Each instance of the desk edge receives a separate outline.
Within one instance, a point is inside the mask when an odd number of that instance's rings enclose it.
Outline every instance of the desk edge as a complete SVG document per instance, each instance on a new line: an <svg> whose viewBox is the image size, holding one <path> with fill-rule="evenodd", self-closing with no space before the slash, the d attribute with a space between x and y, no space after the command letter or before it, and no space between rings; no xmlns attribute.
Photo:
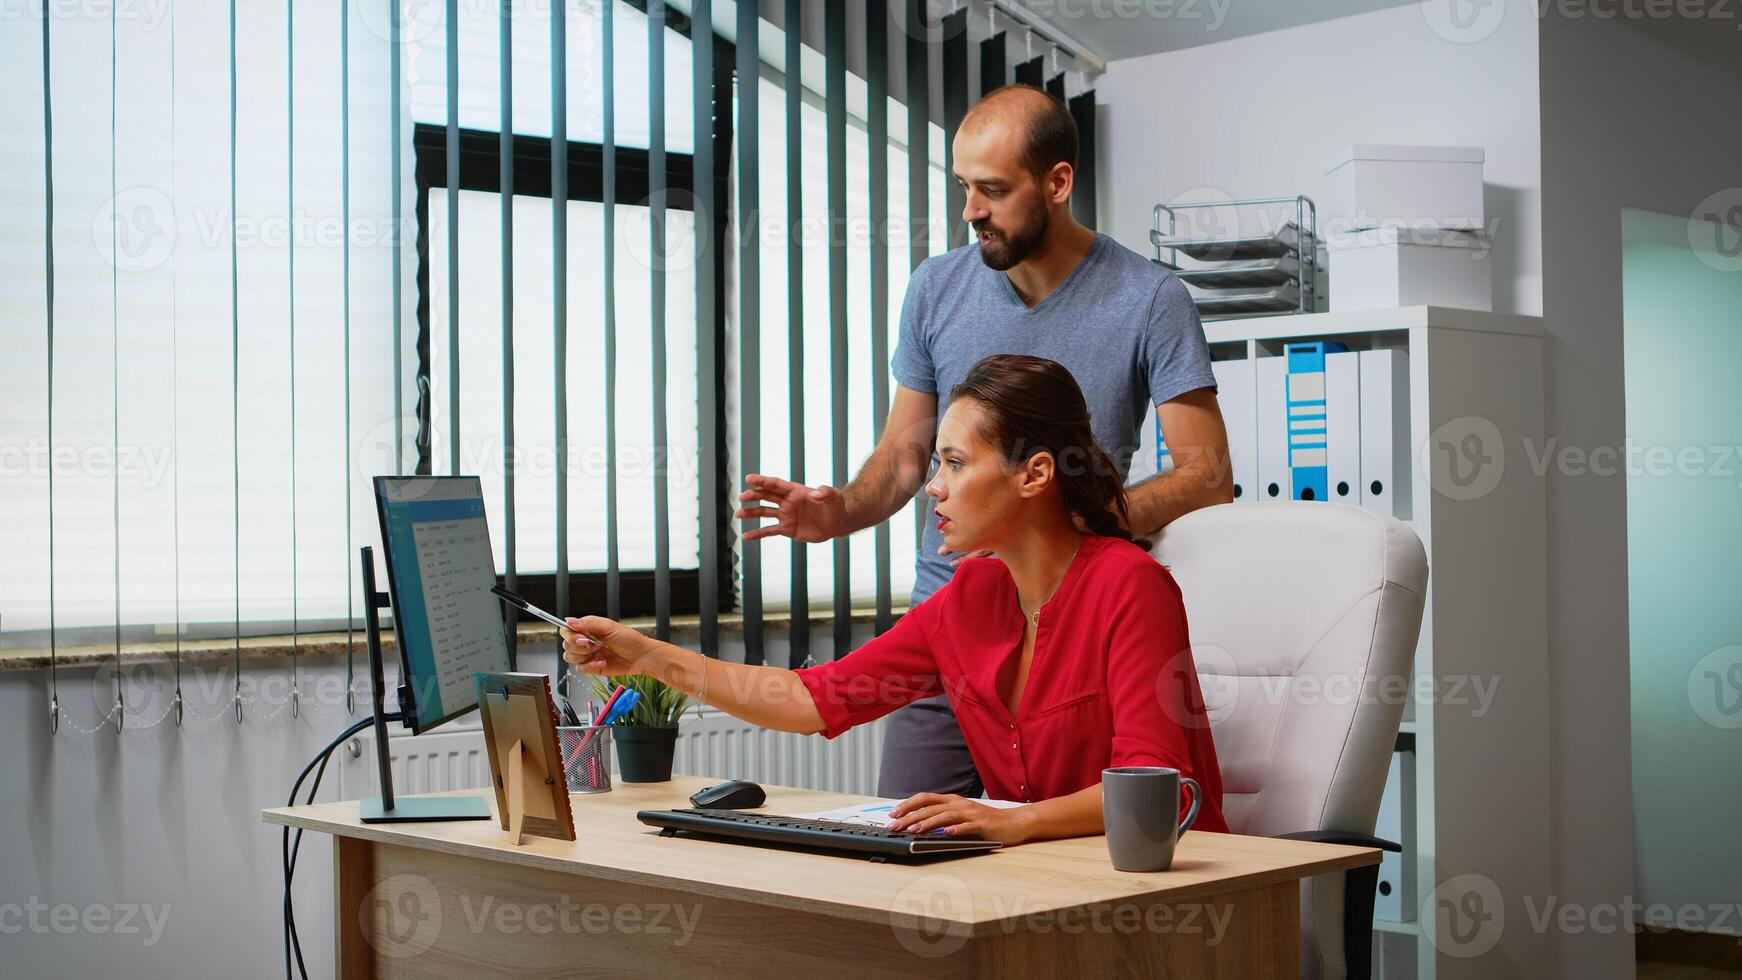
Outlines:
<svg viewBox="0 0 1742 980"><path fill-rule="evenodd" d="M341 823L298 815L286 807L262 809L262 819L267 824L298 828L377 843L539 869L577 876L662 888L882 925L958 929L966 925L972 938L1007 932L1035 910L974 920L932 918L883 909L796 896L747 885L734 885L584 863L527 850L485 849L473 844L376 829L369 825ZM1315 843L1318 848L1336 848L1346 853L1313 862L1304 870L1258 872L1180 886L1143 897L1107 900L1180 903L1380 863L1379 849Z"/></svg>

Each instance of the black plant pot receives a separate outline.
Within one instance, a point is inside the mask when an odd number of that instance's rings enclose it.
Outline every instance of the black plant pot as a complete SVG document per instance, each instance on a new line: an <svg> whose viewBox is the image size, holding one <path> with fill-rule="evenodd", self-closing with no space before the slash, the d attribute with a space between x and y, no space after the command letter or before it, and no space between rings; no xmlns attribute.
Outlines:
<svg viewBox="0 0 1742 980"><path fill-rule="evenodd" d="M670 781L678 729L674 727L624 726L612 726L612 736L616 743L621 780L626 783L649 783Z"/></svg>

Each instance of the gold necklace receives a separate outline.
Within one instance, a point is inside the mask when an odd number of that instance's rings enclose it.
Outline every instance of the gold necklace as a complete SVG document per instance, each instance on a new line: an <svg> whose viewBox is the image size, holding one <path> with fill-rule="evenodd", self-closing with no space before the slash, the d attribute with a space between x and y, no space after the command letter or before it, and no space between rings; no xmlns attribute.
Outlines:
<svg viewBox="0 0 1742 980"><path fill-rule="evenodd" d="M1034 627L1038 630L1040 612L1044 607L1056 594L1080 550L1082 538L1080 536L1077 545L1066 564L1065 569L1045 599L1031 613L1026 607L1022 599L1020 589L1016 590L1019 608Z"/></svg>

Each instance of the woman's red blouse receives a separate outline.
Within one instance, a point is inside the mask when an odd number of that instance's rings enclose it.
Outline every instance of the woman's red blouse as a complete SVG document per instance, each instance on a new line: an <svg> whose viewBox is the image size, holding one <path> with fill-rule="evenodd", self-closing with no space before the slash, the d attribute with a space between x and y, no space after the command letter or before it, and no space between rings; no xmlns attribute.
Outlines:
<svg viewBox="0 0 1742 980"><path fill-rule="evenodd" d="M1029 677L1013 718L1002 695L1015 682L1025 625L1012 578L1000 559L964 560L949 583L886 632L841 659L798 671L821 715L829 739L916 700L947 692L989 798L1028 802L1064 796L1101 782L1103 768L1118 766L1168 766L1196 779L1205 794L1195 829L1226 832L1216 754L1192 656L1181 595L1172 575L1137 545L1114 538L1087 536L1053 598L1041 609Z"/></svg>

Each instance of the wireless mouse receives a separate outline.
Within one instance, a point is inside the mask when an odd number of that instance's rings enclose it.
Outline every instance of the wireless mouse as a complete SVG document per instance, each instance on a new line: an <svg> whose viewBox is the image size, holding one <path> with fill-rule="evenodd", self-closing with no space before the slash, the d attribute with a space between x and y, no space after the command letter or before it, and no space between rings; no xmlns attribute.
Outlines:
<svg viewBox="0 0 1742 980"><path fill-rule="evenodd" d="M757 783L741 780L734 780L701 789L689 799L694 807L708 809L747 809L763 806L766 800L765 792Z"/></svg>

